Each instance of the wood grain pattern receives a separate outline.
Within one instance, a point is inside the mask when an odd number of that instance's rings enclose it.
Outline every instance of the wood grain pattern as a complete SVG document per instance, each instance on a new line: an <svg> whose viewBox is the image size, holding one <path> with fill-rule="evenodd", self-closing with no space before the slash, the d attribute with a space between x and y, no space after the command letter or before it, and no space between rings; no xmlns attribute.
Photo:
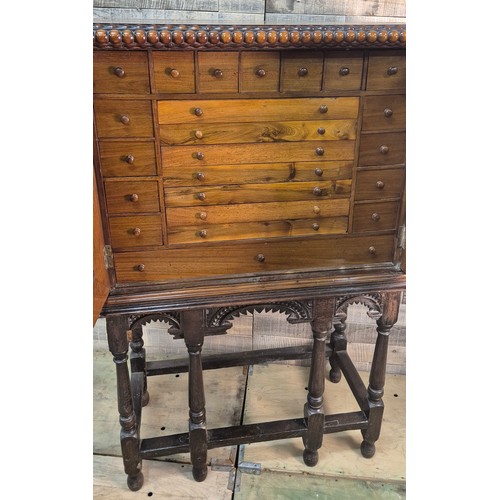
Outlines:
<svg viewBox="0 0 500 500"><path fill-rule="evenodd" d="M206 52L198 54L198 83L200 92L215 93L238 92L238 54L233 52L216 53ZM219 71L221 72L221 76L217 76Z"/></svg>
<svg viewBox="0 0 500 500"><path fill-rule="evenodd" d="M101 165L101 170L104 177L117 177L139 176L156 175L156 159L154 142L136 142L138 141L117 142L101 141L99 145L99 149Z"/></svg>
<svg viewBox="0 0 500 500"><path fill-rule="evenodd" d="M361 135L359 150L359 166L370 166L393 165L405 163L406 151L406 135L403 131L399 133L386 133Z"/></svg>
<svg viewBox="0 0 500 500"><path fill-rule="evenodd" d="M106 179L105 186L108 211L110 214L133 213L158 212L160 207L159 203L158 184L155 180L127 181L118 181L111 179ZM137 201L132 200L133 194L137 195Z"/></svg>
<svg viewBox="0 0 500 500"><path fill-rule="evenodd" d="M109 217L110 226L111 240L114 248L132 248L136 247L161 245L163 244L161 215L148 215L115 217Z"/></svg>
<svg viewBox="0 0 500 500"><path fill-rule="evenodd" d="M280 66L280 54L278 51L270 52L263 52L243 51L240 56L240 90L242 93L247 92L270 92L279 90ZM263 76L259 76L258 71L264 72Z"/></svg>
<svg viewBox="0 0 500 500"><path fill-rule="evenodd" d="M120 137L128 138L132 137L145 138L149 138L153 137L153 127L151 105L148 101L120 100L103 99L94 99L95 119L99 137L104 138L111 137L115 138ZM128 120L128 123L124 123L121 118L125 116Z"/></svg>
<svg viewBox="0 0 500 500"><path fill-rule="evenodd" d="M282 84L283 91L320 91L322 86L323 64L323 53L308 53L305 51L299 51L297 52L288 52L283 54L282 65L283 65ZM299 72L303 69L307 70L307 74L301 76Z"/></svg>
<svg viewBox="0 0 500 500"><path fill-rule="evenodd" d="M197 0L194 2L187 0L93 0L93 6L96 7L119 8L128 8L141 9L145 8L150 9L169 9L191 11L219 11L219 0Z"/></svg>

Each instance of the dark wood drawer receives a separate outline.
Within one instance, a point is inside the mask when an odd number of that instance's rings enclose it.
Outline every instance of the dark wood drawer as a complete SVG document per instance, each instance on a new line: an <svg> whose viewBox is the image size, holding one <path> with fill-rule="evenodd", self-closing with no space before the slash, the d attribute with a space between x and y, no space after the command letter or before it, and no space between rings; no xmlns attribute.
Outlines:
<svg viewBox="0 0 500 500"><path fill-rule="evenodd" d="M94 52L93 76L94 88L94 93L111 93L148 94L150 91L150 86L147 53L143 52L130 53L110 52Z"/></svg>
<svg viewBox="0 0 500 500"><path fill-rule="evenodd" d="M391 165L401 164L405 163L406 151L406 134L402 132L400 133L362 134L360 139L359 156L359 166L368 166Z"/></svg>
<svg viewBox="0 0 500 500"><path fill-rule="evenodd" d="M340 90L359 90L361 87L361 81L363 66L363 58L362 54L356 55L349 55L338 53L329 53L325 55L325 64L323 90L329 91Z"/></svg>
<svg viewBox="0 0 500 500"><path fill-rule="evenodd" d="M105 185L108 213L112 214L129 213L135 213L158 212L160 208L158 190L158 182L154 180L126 181L107 179Z"/></svg>
<svg viewBox="0 0 500 500"><path fill-rule="evenodd" d="M200 52L198 55L198 84L200 92L217 93L238 92L238 52Z"/></svg>
<svg viewBox="0 0 500 500"><path fill-rule="evenodd" d="M116 177L139 176L156 175L156 167L155 146L153 142L134 142L130 141L124 142L111 142L101 141L99 147L101 163L101 170L104 177Z"/></svg>
<svg viewBox="0 0 500 500"><path fill-rule="evenodd" d="M117 279L118 283L150 281L164 281L233 274L262 273L276 271L288 271L322 269L392 262L394 246L394 238L391 234L386 236L295 238L285 241L276 241L228 244L201 245L144 252L134 252L118 253L114 255Z"/></svg>
<svg viewBox="0 0 500 500"><path fill-rule="evenodd" d="M356 204L355 203L353 215L353 232L374 231L391 230L395 230L397 224L399 208L399 201L394 201L392 202L384 202Z"/></svg>
<svg viewBox="0 0 500 500"><path fill-rule="evenodd" d="M323 72L323 54L304 51L288 52L283 54L282 88L283 91L320 91L322 82Z"/></svg>
<svg viewBox="0 0 500 500"><path fill-rule="evenodd" d="M111 241L114 248L132 248L148 246L156 246L163 245L161 215L156 215L125 216L121 217L110 217L109 221L110 225Z"/></svg>
<svg viewBox="0 0 500 500"><path fill-rule="evenodd" d="M386 169L366 170L358 171L357 175L355 193L355 200L377 200L391 198L400 198L404 183L404 169L400 168Z"/></svg>
<svg viewBox="0 0 500 500"><path fill-rule="evenodd" d="M404 55L396 54L386 55L370 54L368 64L367 90L387 90L404 89L406 84L406 60Z"/></svg>
<svg viewBox="0 0 500 500"><path fill-rule="evenodd" d="M153 137L153 128L151 106L150 101L126 100L96 99L94 103L95 116L98 134L100 138L115 137Z"/></svg>
<svg viewBox="0 0 500 500"><path fill-rule="evenodd" d="M405 129L406 125L406 95L388 95L386 96L369 96L364 98L363 114L362 131L379 131L401 129Z"/></svg>
<svg viewBox="0 0 500 500"><path fill-rule="evenodd" d="M152 52L155 83L156 91L168 93L195 93L194 53L190 52Z"/></svg>
<svg viewBox="0 0 500 500"><path fill-rule="evenodd" d="M280 56L279 52L254 52L246 51L241 53L240 68L240 92L277 92L279 89L280 67Z"/></svg>

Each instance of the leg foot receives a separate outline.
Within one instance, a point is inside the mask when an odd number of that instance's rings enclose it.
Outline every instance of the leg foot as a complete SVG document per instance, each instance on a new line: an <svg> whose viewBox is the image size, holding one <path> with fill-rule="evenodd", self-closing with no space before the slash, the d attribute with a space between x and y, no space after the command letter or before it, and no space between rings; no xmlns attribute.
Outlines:
<svg viewBox="0 0 500 500"><path fill-rule="evenodd" d="M142 407L144 407L148 405L150 399L149 392L146 390L145 390L142 395L141 403Z"/></svg>
<svg viewBox="0 0 500 500"><path fill-rule="evenodd" d="M194 479L198 482L203 482L206 478L208 473L208 469L207 465L202 466L204 467L193 467L192 471L192 475Z"/></svg>
<svg viewBox="0 0 500 500"><path fill-rule="evenodd" d="M319 455L318 451L313 451L305 449L303 452L303 458L304 462L307 466L312 467L317 465L319 459Z"/></svg>
<svg viewBox="0 0 500 500"><path fill-rule="evenodd" d="M329 373L329 378L330 382L335 383L336 383L340 382L342 374L341 373L340 369L336 369L332 368Z"/></svg>
<svg viewBox="0 0 500 500"><path fill-rule="evenodd" d="M375 444L369 442L365 440L364 439L360 447L361 453L363 457L367 458L371 458L374 456L376 449Z"/></svg>
<svg viewBox="0 0 500 500"><path fill-rule="evenodd" d="M127 484L130 490L133 491L138 491L143 485L144 481L144 477L142 472L140 472L136 475L128 475L127 478Z"/></svg>

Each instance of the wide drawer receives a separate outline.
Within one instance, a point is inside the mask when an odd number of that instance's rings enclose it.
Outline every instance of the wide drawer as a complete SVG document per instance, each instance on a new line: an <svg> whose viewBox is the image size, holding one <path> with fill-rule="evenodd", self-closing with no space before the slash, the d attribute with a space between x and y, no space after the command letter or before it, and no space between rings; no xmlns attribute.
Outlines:
<svg viewBox="0 0 500 500"><path fill-rule="evenodd" d="M194 52L163 52L153 51L152 54L154 69L156 92L175 93L195 93Z"/></svg>
<svg viewBox="0 0 500 500"><path fill-rule="evenodd" d="M137 142L133 141L121 142L112 142L100 141L99 148L101 163L101 170L104 177L116 177L139 176L156 175L156 165L155 146L153 142Z"/></svg>
<svg viewBox="0 0 500 500"><path fill-rule="evenodd" d="M150 92L149 74L147 53L143 52L130 52L122 53L114 51L112 52L99 51L94 53L93 75L94 89L94 93L115 93L146 94Z"/></svg>
<svg viewBox="0 0 500 500"><path fill-rule="evenodd" d="M390 202L382 202L363 204L355 204L353 215L353 232L395 230L397 225L399 206L399 201L394 201Z"/></svg>
<svg viewBox="0 0 500 500"><path fill-rule="evenodd" d="M377 200L391 198L400 198L404 183L404 170L401 168L387 169L366 170L358 171L357 176L355 194L355 200Z"/></svg>
<svg viewBox="0 0 500 500"><path fill-rule="evenodd" d="M404 55L398 54L385 55L371 54L368 63L367 90L387 90L404 89L406 85L406 59Z"/></svg>
<svg viewBox="0 0 500 500"><path fill-rule="evenodd" d="M158 182L154 180L130 181L125 181L106 179L105 186L108 214L157 212L160 210L158 190Z"/></svg>
<svg viewBox="0 0 500 500"><path fill-rule="evenodd" d="M364 104L362 128L363 132L370 131L379 131L401 129L406 127L406 95L385 95L383 96L369 96L364 99Z"/></svg>
<svg viewBox="0 0 500 500"><path fill-rule="evenodd" d="M198 86L200 92L215 93L238 92L238 52L200 52L198 55Z"/></svg>
<svg viewBox="0 0 500 500"><path fill-rule="evenodd" d="M138 252L114 253L116 275L118 283L178 280L203 277L235 275L253 273L259 275L266 272L281 271L286 272L293 271L350 267L358 265L393 262L394 238L391 234L386 236L295 238L285 241L272 241L235 244L193 245L183 248Z"/></svg>
<svg viewBox="0 0 500 500"><path fill-rule="evenodd" d="M162 228L161 215L155 215L126 216L118 217L110 217L109 221L112 247L116 248L133 248L147 246L155 246L162 245Z"/></svg>
<svg viewBox="0 0 500 500"><path fill-rule="evenodd" d="M406 155L406 135L403 131L399 133L361 134L359 153L359 166L369 166L392 165L401 164L405 163Z"/></svg>

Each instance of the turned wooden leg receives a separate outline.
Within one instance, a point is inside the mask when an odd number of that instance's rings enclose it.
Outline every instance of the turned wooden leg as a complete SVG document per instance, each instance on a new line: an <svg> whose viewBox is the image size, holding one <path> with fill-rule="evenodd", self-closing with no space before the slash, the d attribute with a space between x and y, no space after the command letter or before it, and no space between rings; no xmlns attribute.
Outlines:
<svg viewBox="0 0 500 500"><path fill-rule="evenodd" d="M132 340L130 344L131 351L130 359L131 369L133 374L137 373L142 375L143 379L143 383L141 401L141 406L146 406L149 401L149 393L147 389L146 362L146 352L144 348L143 333L142 325L140 324L132 328Z"/></svg>
<svg viewBox="0 0 500 500"><path fill-rule="evenodd" d="M142 487L144 480L141 470L142 464L139 453L139 432L135 414L133 409L132 396L129 372L127 364L128 356L128 342L127 338L128 322L126 316L108 316L106 322L109 349L113 356L113 360L116 365L118 410L120 415L119 419L121 427L120 438L125 473L128 475L127 482L129 488L133 491L137 491Z"/></svg>
<svg viewBox="0 0 500 500"><path fill-rule="evenodd" d="M341 370L336 361L336 353L347 349L347 340L345 336L346 324L345 325L346 315L337 317L338 322L334 324L334 330L331 335L330 344L332 351L332 353L329 359L331 369L329 373L330 382L337 383L341 380Z"/></svg>
<svg viewBox="0 0 500 500"><path fill-rule="evenodd" d="M181 328L184 333L185 343L187 347L189 355L189 434L190 452L193 469L192 473L193 477L196 481L204 481L207 475L208 470L207 465L207 440L206 417L201 352L204 338L203 323L203 310L181 311Z"/></svg>
<svg viewBox="0 0 500 500"><path fill-rule="evenodd" d="M335 303L335 299L315 299L313 307L313 315L312 328L314 339L312 357L309 380L307 401L304 407L304 414L307 425L307 432L303 438L304 448L303 457L305 465L314 466L317 464L319 456L317 451L322 445L324 426L324 418L323 401L325 370L325 347L327 336L331 332Z"/></svg>
<svg viewBox="0 0 500 500"><path fill-rule="evenodd" d="M371 458L375 453L375 442L379 439L381 427L384 407L382 399L384 391L386 368L389 334L392 327L397 321L400 301L400 292L382 293L382 302L383 312L381 317L377 321L377 337L367 391L369 411L369 419L368 428L361 432L364 439L361 445L361 453L366 458Z"/></svg>

